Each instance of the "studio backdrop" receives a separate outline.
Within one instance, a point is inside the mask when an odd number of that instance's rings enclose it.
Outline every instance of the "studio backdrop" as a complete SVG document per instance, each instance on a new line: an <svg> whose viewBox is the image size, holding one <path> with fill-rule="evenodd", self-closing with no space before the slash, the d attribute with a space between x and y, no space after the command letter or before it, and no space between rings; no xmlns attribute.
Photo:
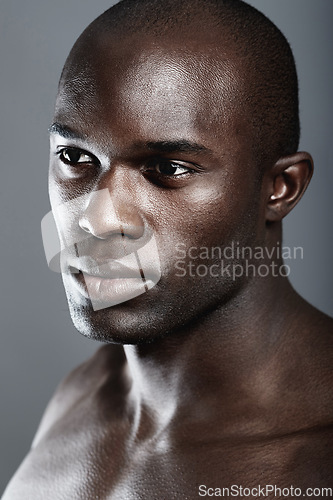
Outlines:
<svg viewBox="0 0 333 500"><path fill-rule="evenodd" d="M26 0L22 2L0 0L0 71L1 149L0 213L1 221L1 285L0 416L0 488L1 492L28 450L45 406L59 381L76 365L100 346L77 333L71 323L60 275L50 271L46 265L40 231L40 221L49 210L47 187L48 157L48 133L59 76L66 57L75 40L90 21L113 4L111 0L84 1L80 0ZM333 315L333 246L331 197L333 181L332 127L333 123L332 94L333 85L332 62L333 33L332 28L333 0L248 0L251 4L261 10L277 24L291 43L296 59L300 84L300 103L302 132L300 149L309 151L313 155L315 163L315 174L305 197L284 222L284 244L293 247L302 247L304 252L288 262L291 269L291 280L296 289L310 302L328 314Z"/></svg>

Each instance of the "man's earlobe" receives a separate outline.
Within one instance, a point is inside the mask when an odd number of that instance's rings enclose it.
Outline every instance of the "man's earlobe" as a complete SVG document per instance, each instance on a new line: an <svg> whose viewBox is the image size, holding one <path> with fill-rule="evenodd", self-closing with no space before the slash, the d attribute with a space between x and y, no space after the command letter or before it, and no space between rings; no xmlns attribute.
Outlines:
<svg viewBox="0 0 333 500"><path fill-rule="evenodd" d="M313 172L313 161L311 155L305 152L299 152L279 159L272 169L269 187L268 200L266 212L266 220L272 222L279 221L289 213L302 197L311 179Z"/></svg>

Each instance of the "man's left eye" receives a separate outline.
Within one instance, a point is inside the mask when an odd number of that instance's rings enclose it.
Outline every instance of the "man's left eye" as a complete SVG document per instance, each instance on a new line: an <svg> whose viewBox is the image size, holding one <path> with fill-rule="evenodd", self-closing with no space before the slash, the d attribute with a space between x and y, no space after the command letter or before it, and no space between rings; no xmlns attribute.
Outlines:
<svg viewBox="0 0 333 500"><path fill-rule="evenodd" d="M166 161L159 161L154 163L155 171L158 173L166 176L175 177L189 173L193 170L192 169L188 167L182 165L175 162L164 160Z"/></svg>

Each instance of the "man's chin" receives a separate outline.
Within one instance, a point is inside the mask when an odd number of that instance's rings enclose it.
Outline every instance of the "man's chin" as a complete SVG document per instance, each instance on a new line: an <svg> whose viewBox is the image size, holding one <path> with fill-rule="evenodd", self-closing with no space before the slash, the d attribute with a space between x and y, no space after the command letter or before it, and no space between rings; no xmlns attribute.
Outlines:
<svg viewBox="0 0 333 500"><path fill-rule="evenodd" d="M158 320L159 325L147 311L138 311L137 307L130 303L134 300L113 306L94 310L90 301L87 300L80 304L68 297L69 310L75 328L83 335L88 338L105 343L130 344L134 345L154 342L164 337L169 329L169 323L163 324Z"/></svg>

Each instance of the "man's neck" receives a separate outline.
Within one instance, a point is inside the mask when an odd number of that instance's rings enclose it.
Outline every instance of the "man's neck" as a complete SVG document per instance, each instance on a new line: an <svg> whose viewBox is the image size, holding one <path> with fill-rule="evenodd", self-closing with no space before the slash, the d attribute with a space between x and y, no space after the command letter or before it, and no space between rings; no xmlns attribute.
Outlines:
<svg viewBox="0 0 333 500"><path fill-rule="evenodd" d="M133 383L132 393L138 409L137 415L150 415L157 434L168 428L171 422L180 422L183 428L193 429L193 433L199 433L201 426L210 427L216 439L216 425L227 436L265 432L264 422L273 410L273 398L278 397L284 362L279 358L284 355L281 346L287 342L288 331L291 327L291 316L297 314L298 297L286 279L271 282L254 284L226 306L216 310L185 330L148 345L126 346L125 350ZM140 433L140 417L138 417L136 432ZM249 301L248 297L256 297L255 302ZM252 289L257 285L258 293Z"/></svg>

